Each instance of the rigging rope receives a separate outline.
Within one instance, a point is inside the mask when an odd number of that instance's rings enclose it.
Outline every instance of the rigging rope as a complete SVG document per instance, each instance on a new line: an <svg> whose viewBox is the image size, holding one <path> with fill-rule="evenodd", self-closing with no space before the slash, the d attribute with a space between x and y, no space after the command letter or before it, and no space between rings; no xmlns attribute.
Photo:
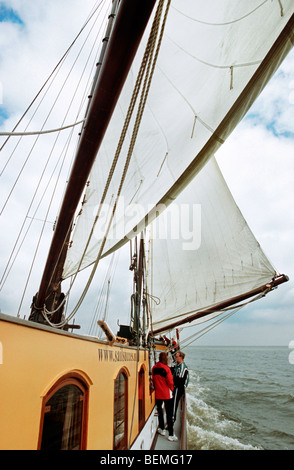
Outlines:
<svg viewBox="0 0 294 470"><path fill-rule="evenodd" d="M171 0L168 0L164 16L160 30L159 30L163 7L165 0L160 0L154 19L149 37L130 103L123 127L121 135L100 203L84 252L77 269L70 287L66 295L68 296L75 280L85 255L101 212L102 206L109 188L110 183L120 155L123 142L124 142L129 124L134 111L136 102L139 95L140 89L142 86L141 96L138 107L137 114L125 163L113 208L106 231L101 243L98 255L88 280L79 300L71 313L68 317L58 324L50 324L56 328L62 328L68 321L72 319L77 312L91 284L99 262L109 233L123 185L125 180L133 152L140 125L152 79L162 39ZM48 312L44 305L43 314L45 318L49 323L48 315L53 312Z"/></svg>
<svg viewBox="0 0 294 470"><path fill-rule="evenodd" d="M18 126L26 115L48 83L67 56L80 36L99 8L103 2L103 0L101 0L99 4L94 9L92 13L91 13L81 29L66 51L52 71L47 79L34 98L15 126L14 127L12 133L16 130ZM7 143L9 139L9 136L5 141L0 148L0 153L4 147Z"/></svg>
<svg viewBox="0 0 294 470"><path fill-rule="evenodd" d="M42 131L21 132L0 132L0 136L26 136L39 135L53 133L68 129L76 126L83 123L85 120L83 119L73 124L62 127L55 129L48 130Z"/></svg>
<svg viewBox="0 0 294 470"><path fill-rule="evenodd" d="M89 32L80 49L79 53L75 59L57 95L51 108L48 113L39 132L34 132L30 135L37 135L37 137L33 145L18 174L16 179L4 204L1 211L1 215L5 208L10 197L15 188L18 181L36 145L41 134L49 133L46 131L42 131L53 109L61 95L61 93L73 70L73 69L82 50L85 46L86 42L89 37L90 33L94 27L95 23L94 23ZM74 92L69 104L60 129L56 129L58 130L58 138L62 129L63 131L63 125L69 112L72 105L79 86L81 84L82 76L84 75L87 63L86 63L82 74L76 86L75 92ZM35 116L54 81L52 81L41 100L33 114L29 122L26 127L26 130ZM9 158L1 171L0 176L3 174L14 153L20 142L21 137L11 153ZM76 120L81 110L85 96L81 98L81 102L77 113ZM34 101L32 103L34 102L44 88L45 84L36 96ZM1 151L8 139L4 143L0 150ZM17 126L16 125L11 134L12 135ZM52 73L49 78L53 75L54 72L57 66ZM24 113L23 117L25 116L28 110ZM25 134L30 136L29 132ZM94 46L93 45L90 54L92 51ZM53 80L57 77L57 73L56 75ZM18 133L21 134L25 135L24 133ZM75 41L74 41L71 46L73 45ZM71 49L69 47L68 51ZM65 53L64 57L67 55ZM59 64L63 61L61 60ZM55 145L57 141L56 138ZM83 122L84 120L79 121Z"/></svg>
<svg viewBox="0 0 294 470"><path fill-rule="evenodd" d="M243 20L251 15L266 3L270 0L264 0L262 3L248 13L239 18L229 21L221 23L217 23L207 22L194 18L191 17L185 14L176 8L174 6L173 9L183 16L195 22L210 26L224 26L233 24Z"/></svg>
<svg viewBox="0 0 294 470"><path fill-rule="evenodd" d="M18 310L18 316L20 315L20 311L25 294L28 284L33 268L40 245L41 241L45 228L46 223L48 219L49 214L57 188L62 169L65 162L65 160L67 152L65 150L63 160L61 161L61 165L56 180L50 201L47 210L44 221L35 250L33 258L27 279L25 285L25 286L21 300ZM59 162L57 162L55 169L56 169ZM44 191L43 196L46 195ZM51 155L50 153L49 158L49 160ZM28 214L30 208L27 213ZM53 174L51 177L52 178ZM48 185L49 187L49 182Z"/></svg>
<svg viewBox="0 0 294 470"><path fill-rule="evenodd" d="M181 343L184 343L192 339L189 343L183 346L182 349L188 346L206 334L220 324L238 312L240 309L249 304L260 299L260 298L265 296L271 289L269 288L263 292L246 302L234 307L229 307L220 311L219 315L218 315L216 320L199 331L195 333L189 337L182 340ZM218 317L226 312L230 312L221 318Z"/></svg>
<svg viewBox="0 0 294 470"><path fill-rule="evenodd" d="M98 318L102 319L103 321L107 321L107 314L108 298L110 291L111 280L114 276L117 266L118 262L118 258L116 259L118 253L114 253L111 258L102 288L101 288L99 297L97 301L95 309L93 313L92 318L91 324L89 328L89 334L94 336L98 328L97 322ZM103 319L101 314L103 306L103 303L106 287L107 289L106 299L105 302L104 316ZM107 288L108 283L109 288Z"/></svg>
<svg viewBox="0 0 294 470"><path fill-rule="evenodd" d="M29 217L29 213L31 209L38 190L40 186L46 169L49 162L49 160L47 160L38 184L36 188L32 199L22 223L19 233L6 265L4 272L0 281L0 290L1 290L16 260L22 246L28 234L37 213L48 189L49 188L57 168L61 161L57 161L57 162L47 183L43 191L43 193L36 208L26 231L19 245L17 250L17 246L20 240L21 235L24 229L26 221ZM64 156L62 160L61 166L57 178L58 182L60 175L65 159L67 151L66 148L69 144L70 136L61 154L61 156L64 151ZM48 221L46 215L43 221L43 231L45 226ZM14 259L11 263L15 250L16 252ZM47 213L48 216L48 210Z"/></svg>
<svg viewBox="0 0 294 470"><path fill-rule="evenodd" d="M47 212L38 242L37 242L32 264L26 281L24 290L18 311L18 317L21 307L37 253L47 220L48 215L53 199L65 160L73 133L73 128L84 121L84 119L71 125L48 131L13 133L1 133L1 135L38 135L18 176L2 209L1 215L19 178L22 171L35 146L40 134L59 132L55 140L34 193L21 227L0 282L0 289L2 289L31 227L33 221L41 204L59 164L60 168L54 188L53 195L50 200L49 206ZM68 128L72 129L68 137L60 154L61 156L64 153L63 159L59 158L53 170L50 178L45 188L28 227L19 245L21 235L24 230L26 221L29 217L29 212L32 207L46 170L52 155L61 131ZM101 1L91 14L85 24L51 74L15 127L15 129L27 113L59 66L60 66L77 40L80 35L103 2ZM96 23L94 22L81 47L77 57L75 59L64 81L62 88L63 88L71 73L76 62L90 35ZM86 64L79 80L76 86L76 91L86 70L86 66L94 49L94 45L92 45ZM74 92L63 119L64 123L74 100L75 94ZM85 92L76 115L78 116L82 107L82 103L85 98ZM54 105L53 105L43 124L42 129L50 114ZM44 95L33 116L39 108L44 99ZM60 90L54 103L56 103L58 97L60 96L61 90ZM5 169L10 158L2 170L1 175ZM100 28L95 39L95 43L100 32ZM17 143L12 154L13 154L18 145ZM2 149L8 140L8 138L1 148ZM49 85L52 86L53 82Z"/></svg>

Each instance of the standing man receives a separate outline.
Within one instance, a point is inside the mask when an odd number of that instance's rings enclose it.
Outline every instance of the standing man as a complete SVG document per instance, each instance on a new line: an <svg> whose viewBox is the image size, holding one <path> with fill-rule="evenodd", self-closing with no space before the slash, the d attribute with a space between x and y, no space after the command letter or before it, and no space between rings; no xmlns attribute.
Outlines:
<svg viewBox="0 0 294 470"><path fill-rule="evenodd" d="M176 364L173 370L174 387L173 400L173 420L175 423L178 405L181 398L184 393L185 389L188 385L189 381L189 372L187 367L184 361L185 355L182 351L178 351L175 356Z"/></svg>
<svg viewBox="0 0 294 470"><path fill-rule="evenodd" d="M165 407L167 422L169 434L168 440L176 442L177 438L174 434L173 429L173 422L172 418L173 406L172 392L174 388L173 376L169 367L167 364L168 362L168 358L167 353L161 352L159 356L159 361L153 366L152 371L152 375L155 391L155 396L158 413L159 425L158 431L161 435L165 435L165 430L163 412L162 406L164 402Z"/></svg>

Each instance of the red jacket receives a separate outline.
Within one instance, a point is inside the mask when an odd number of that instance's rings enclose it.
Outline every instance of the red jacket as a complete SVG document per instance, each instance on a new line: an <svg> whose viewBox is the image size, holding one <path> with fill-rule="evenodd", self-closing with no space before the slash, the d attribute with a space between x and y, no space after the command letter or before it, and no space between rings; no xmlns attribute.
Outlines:
<svg viewBox="0 0 294 470"><path fill-rule="evenodd" d="M158 399L163 399L163 400L172 398L172 392L174 388L173 376L169 367L161 362L157 362L152 369L152 376L155 389L155 398Z"/></svg>

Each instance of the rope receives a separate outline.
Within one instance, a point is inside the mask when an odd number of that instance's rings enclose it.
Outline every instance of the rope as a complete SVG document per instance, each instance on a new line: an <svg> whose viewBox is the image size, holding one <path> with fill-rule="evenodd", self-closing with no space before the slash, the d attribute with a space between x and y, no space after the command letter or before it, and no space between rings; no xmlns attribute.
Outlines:
<svg viewBox="0 0 294 470"><path fill-rule="evenodd" d="M22 304L28 284L32 271L37 254L45 228L48 217L55 193L57 189L59 180L63 166L65 162L67 151L66 152L65 150L63 159L61 163L52 194L47 210L41 232L40 233L31 265L23 293L19 307L18 312L18 317L19 315ZM44 174L46 168L48 163L51 156L51 154L50 153L48 161L43 171L43 174ZM57 167L59 162L57 162L57 163L54 170L54 172ZM41 181L40 179L39 183L38 188L39 186ZM44 198L45 193L44 191L43 196ZM27 213L27 215L30 209L30 207ZM51 177L52 178L53 177L53 173ZM48 185L49 187L49 181L48 183L47 187ZM55 142L54 147L56 143L57 142ZM41 180L43 176L43 175L42 175ZM68 142L69 144L69 139ZM64 301L66 300L65 298Z"/></svg>
<svg viewBox="0 0 294 470"><path fill-rule="evenodd" d="M52 77L64 60L69 53L80 36L100 6L103 2L103 0L101 0L99 4L98 5L89 16L88 18L81 29L78 34L72 42L51 73L30 104L15 126L12 131L13 133L26 115L37 99L46 86L49 82ZM4 147L9 140L9 136L2 145L0 149L0 152Z"/></svg>
<svg viewBox="0 0 294 470"><path fill-rule="evenodd" d="M24 230L26 219L30 217L28 215L38 191L46 169L58 139L62 130L69 128L71 128L71 133L68 137L63 149L64 155L58 175L53 195L57 187L57 183L62 169L73 132L73 127L84 122L84 119L70 125L62 127L53 130L33 132L19 132L1 133L1 135L10 135L8 136L17 135L38 135L54 132L58 132L58 136L56 138L48 158L28 209L20 230L12 252L10 256L0 282L0 290L1 290L6 281L9 274L14 264L31 226L32 220L30 223L21 241L20 240L21 235ZM62 62L94 14L102 3L101 1L98 6L94 10L80 32L57 65L41 89L14 129L15 129L30 108L58 67ZM36 247L35 253L33 257L33 261L27 278L24 290L18 311L18 316L24 297L33 266L44 229L45 225L48 221L47 220L48 213L53 200L52 196L42 230L38 241ZM34 148L39 137L38 136L31 149L12 188L1 211L2 213L12 193L28 159ZM61 160L59 159L46 186L32 218L34 219L52 179L55 172ZM62 123L64 123L67 115L74 99L74 94L71 100L64 118ZM81 47L79 54L80 54L91 32L95 25L94 23L83 44ZM70 71L72 70L77 59L76 57L74 64L72 66ZM44 99L44 96L37 108L37 110ZM14 153L21 139L20 139L13 152ZM65 81L69 78L70 72L69 72ZM50 111L45 121L46 122L49 117ZM76 112L78 117L80 110ZM81 81L80 77L77 87ZM83 73L84 74L86 68L86 64ZM55 101L55 103L60 93L60 91ZM1 148L3 148L8 138ZM1 174L2 174L7 164L6 164ZM80 107L81 109L82 104L81 102ZM43 128L45 123L44 123L42 127ZM19 245L17 250L18 243Z"/></svg>
<svg viewBox="0 0 294 470"><path fill-rule="evenodd" d="M235 314L242 308L247 305L265 296L271 289L269 288L263 292L246 302L235 307L229 307L220 311L219 315L218 316L216 321L200 330L200 331L181 341L184 343L189 340L192 339L189 343L182 347L183 348L187 347L188 346L206 334L220 324ZM221 318L218 318L221 315L226 312L230 312Z"/></svg>
<svg viewBox="0 0 294 470"><path fill-rule="evenodd" d="M118 259L119 258L115 259L117 254L118 253L114 253L111 258L111 259L104 281L102 288L101 287L99 298L96 304L96 306L92 316L92 320L88 332L91 335L95 335L95 331L98 329L97 322L97 318L101 318L105 292L107 290L107 296L109 296L110 292L110 288L111 278L113 278L117 267ZM106 312L107 314L107 309L108 297L106 298L105 313L103 319L105 322L107 318ZM109 289L106 289L108 284ZM115 265L113 265L115 260Z"/></svg>
<svg viewBox="0 0 294 470"><path fill-rule="evenodd" d="M172 8L176 11L187 18L195 22L211 26L223 26L233 24L243 20L252 14L256 11L266 3L268 2L268 0L264 0L263 2L251 11L241 17L234 20L229 21L222 23L214 23L202 21L195 18L193 18L185 14L176 8L174 7Z"/></svg>
<svg viewBox="0 0 294 470"><path fill-rule="evenodd" d="M237 63L233 65L231 64L228 65L224 64L221 65L215 64L210 63L203 60L190 53L183 48L172 39L168 36L166 34L166 36L169 40L171 42L179 49L186 54L197 61L209 67L215 68L218 69L231 69L232 67L237 68L252 66L257 65L261 63L261 60L251 61L252 62Z"/></svg>
<svg viewBox="0 0 294 470"><path fill-rule="evenodd" d="M183 346L181 346L182 348L183 349L191 344L206 334L217 326L236 313L241 309L241 305L240 307L235 309L235 311L231 312L230 312L225 316L221 318L218 318L215 322L210 325L207 326L198 332L191 336L182 340L182 344L192 339L189 343Z"/></svg>
<svg viewBox="0 0 294 470"><path fill-rule="evenodd" d="M6 281L9 274L11 270L23 244L29 232L31 226L39 209L47 191L50 185L55 172L57 168L60 163L60 161L57 162L54 168L37 206L32 217L29 225L27 229L19 246L13 261L11 261L15 252L20 239L22 233L24 229L26 220L30 218L28 214L31 209L42 180L45 171L48 165L49 161L48 159L45 166L34 194L25 216L17 238L16 240L0 282L0 290L1 290ZM62 162L61 167L58 174L57 181L59 180L60 173L64 163L67 151L66 148L69 145L70 137L64 147L64 156ZM47 222L48 224L47 215L43 221L44 222L43 228Z"/></svg>
<svg viewBox="0 0 294 470"><path fill-rule="evenodd" d="M86 120L84 119L73 124L62 127L55 129L42 131L22 132L0 132L0 136L26 136L39 135L53 133L68 129L76 126L83 123Z"/></svg>
<svg viewBox="0 0 294 470"><path fill-rule="evenodd" d="M43 133L47 133L47 131L42 131L54 107L57 102L66 83L69 78L72 71L77 61L77 57L71 67L65 79L61 88L58 93L50 110L47 114L40 131L36 133L37 137L21 168L1 210L0 215L1 215L5 208L10 198L29 159L38 141L39 137ZM62 127L73 103L75 94L80 84L81 78L76 86L75 92L69 104L60 129L62 129ZM5 165L1 171L0 176L3 174L7 166L21 139L20 139L16 145L8 160ZM27 128L36 113L45 97L48 90L47 91L39 104L30 121L27 126ZM90 32L82 45L78 56L85 45L86 41L89 36ZM37 97L44 88L45 84L41 89L32 103L36 100ZM78 35L67 52L68 52L75 42L79 35ZM10 134L13 134L16 128L19 123L18 123ZM0 150L1 151L8 139L4 143ZM52 73L49 78L52 76L57 67L56 67ZM57 140L56 138L53 148L56 144ZM23 114L23 118L24 117L28 110ZM57 63L60 64L63 59ZM80 111L78 109L77 116ZM82 105L80 103L80 110ZM52 155L52 148L50 155ZM93 29L94 25L90 28ZM67 53L62 57L64 58ZM83 73L86 71L84 69ZM84 120L80 121L83 122Z"/></svg>

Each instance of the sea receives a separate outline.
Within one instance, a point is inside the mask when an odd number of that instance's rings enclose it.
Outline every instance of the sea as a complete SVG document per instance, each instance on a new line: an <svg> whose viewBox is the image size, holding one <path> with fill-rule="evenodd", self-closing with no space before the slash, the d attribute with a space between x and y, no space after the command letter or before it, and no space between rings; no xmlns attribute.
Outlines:
<svg viewBox="0 0 294 470"><path fill-rule="evenodd" d="M294 450L294 363L290 359L290 351L288 347L215 347L189 346L183 350L186 354L185 361L190 371L190 382L186 392L187 398L187 416L188 450Z"/></svg>

